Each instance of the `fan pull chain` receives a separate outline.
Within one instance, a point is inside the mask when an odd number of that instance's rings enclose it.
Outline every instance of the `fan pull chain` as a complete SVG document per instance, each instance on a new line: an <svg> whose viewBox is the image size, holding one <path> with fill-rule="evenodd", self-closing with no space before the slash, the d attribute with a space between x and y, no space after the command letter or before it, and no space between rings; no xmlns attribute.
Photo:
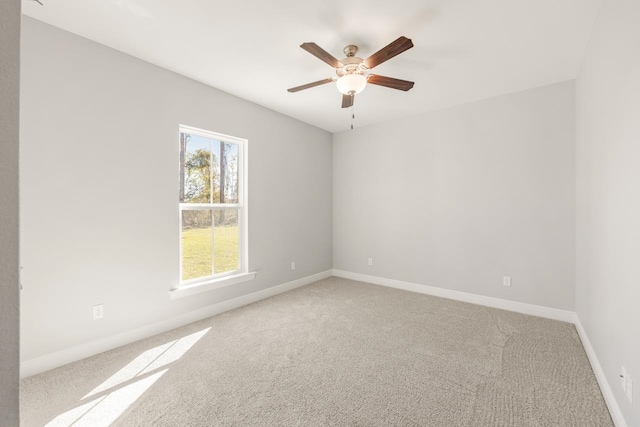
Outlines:
<svg viewBox="0 0 640 427"><path fill-rule="evenodd" d="M354 106L352 105L351 109L352 115L351 130L355 129L354 128L354 118L355 120Z"/></svg>

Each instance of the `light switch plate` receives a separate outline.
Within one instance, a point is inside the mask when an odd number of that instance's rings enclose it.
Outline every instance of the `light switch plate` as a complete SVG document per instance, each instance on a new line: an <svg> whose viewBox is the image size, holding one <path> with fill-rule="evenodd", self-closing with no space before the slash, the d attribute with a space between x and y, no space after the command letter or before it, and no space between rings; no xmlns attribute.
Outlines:
<svg viewBox="0 0 640 427"><path fill-rule="evenodd" d="M630 403L632 403L633 391L633 382L632 377L627 374L626 379L626 396Z"/></svg>
<svg viewBox="0 0 640 427"><path fill-rule="evenodd" d="M511 285L511 277L509 276L504 276L503 279L503 285L507 287L510 287Z"/></svg>

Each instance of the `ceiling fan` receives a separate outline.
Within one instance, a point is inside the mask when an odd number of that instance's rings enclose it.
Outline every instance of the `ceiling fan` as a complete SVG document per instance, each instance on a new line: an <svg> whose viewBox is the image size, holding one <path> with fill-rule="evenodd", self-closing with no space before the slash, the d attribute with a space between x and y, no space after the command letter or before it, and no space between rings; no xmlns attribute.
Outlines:
<svg viewBox="0 0 640 427"><path fill-rule="evenodd" d="M337 76L295 87L287 90L292 93L329 83L335 82L339 91L343 94L342 101L342 108L353 107L355 95L363 90L368 83L399 90L408 91L414 86L414 82L372 74L367 74L369 70L413 47L412 40L402 36L366 59L359 58L355 56L358 50L358 46L352 45L346 46L343 51L346 57L340 61L313 42L303 43L300 47L328 64L334 68Z"/></svg>

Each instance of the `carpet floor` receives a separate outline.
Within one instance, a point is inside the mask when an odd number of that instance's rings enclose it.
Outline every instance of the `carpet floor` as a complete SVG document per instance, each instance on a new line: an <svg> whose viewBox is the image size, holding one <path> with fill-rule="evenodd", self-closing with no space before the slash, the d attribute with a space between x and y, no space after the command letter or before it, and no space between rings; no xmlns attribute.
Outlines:
<svg viewBox="0 0 640 427"><path fill-rule="evenodd" d="M574 325L571 324L333 277L319 282L22 380L21 388L21 426L360 426L518 426L554 426L605 427L613 424Z"/></svg>

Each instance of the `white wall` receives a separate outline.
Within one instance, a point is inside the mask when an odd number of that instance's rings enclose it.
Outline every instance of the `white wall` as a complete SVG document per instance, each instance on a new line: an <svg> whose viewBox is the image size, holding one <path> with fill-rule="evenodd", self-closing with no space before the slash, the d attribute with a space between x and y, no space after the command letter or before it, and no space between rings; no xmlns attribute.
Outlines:
<svg viewBox="0 0 640 427"><path fill-rule="evenodd" d="M574 82L557 84L333 135L334 268L347 271L573 311L575 278L574 231ZM502 287L503 275L512 276L512 288ZM367 266L368 257L373 257L374 266Z"/></svg>
<svg viewBox="0 0 640 427"><path fill-rule="evenodd" d="M576 86L577 142L577 273L576 310L629 426L640 426L640 281L640 3L636 0L607 0L603 4ZM624 397L618 376L621 365L625 365L635 382L635 396L633 406Z"/></svg>
<svg viewBox="0 0 640 427"><path fill-rule="evenodd" d="M24 18L22 59L21 226L23 276L22 313L22 361L28 360L188 312L228 299L327 270L332 268L331 134L35 20ZM178 178L178 124L184 124L249 139L249 270L258 272L254 281L171 301L168 290L179 283ZM91 306L104 302L105 319L92 321ZM290 262L296 260L297 270L290 270Z"/></svg>
<svg viewBox="0 0 640 427"><path fill-rule="evenodd" d="M18 209L19 191L18 179L19 141L19 87L20 51L20 0L2 0L0 5L0 232L0 418L3 426L17 426L19 410L19 384L18 380L19 364L19 215Z"/></svg>

